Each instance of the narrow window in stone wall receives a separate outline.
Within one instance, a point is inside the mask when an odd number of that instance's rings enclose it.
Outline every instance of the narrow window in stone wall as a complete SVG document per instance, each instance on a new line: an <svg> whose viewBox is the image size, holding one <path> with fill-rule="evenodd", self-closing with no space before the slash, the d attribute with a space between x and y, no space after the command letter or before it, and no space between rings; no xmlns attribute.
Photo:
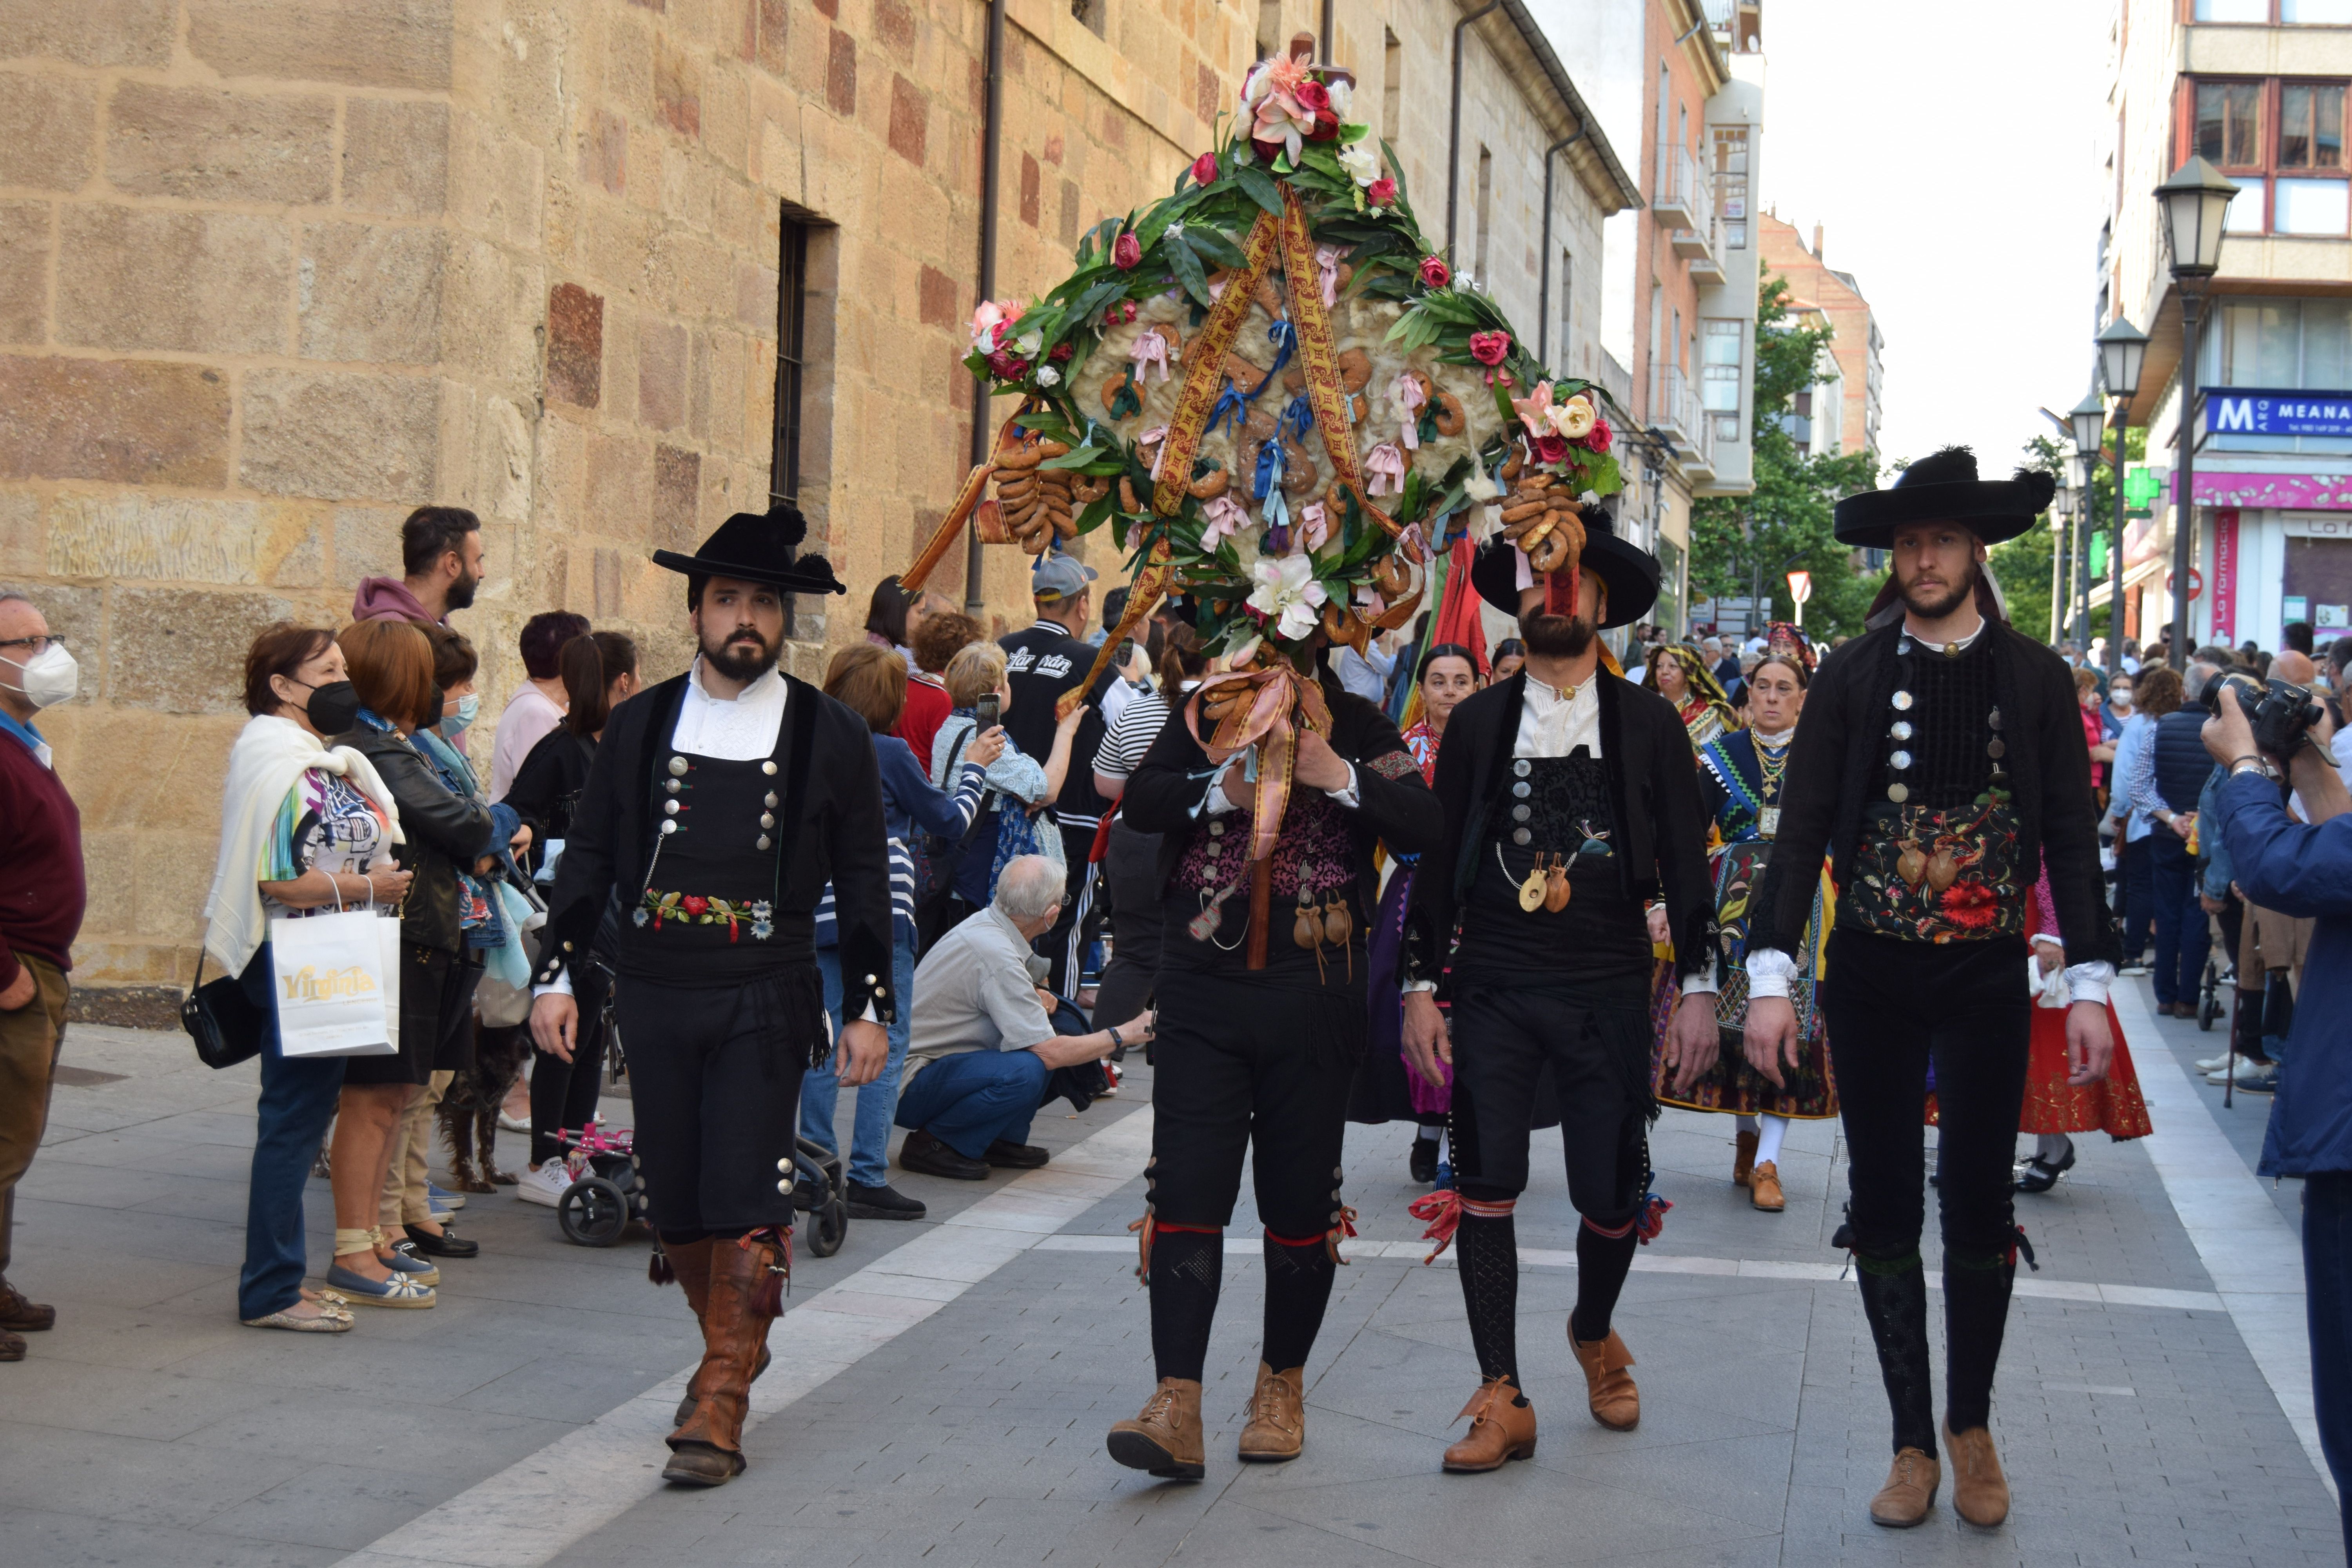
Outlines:
<svg viewBox="0 0 2352 1568"><path fill-rule="evenodd" d="M1104 36L1108 0L1069 0L1071 16L1098 37Z"/></svg>
<svg viewBox="0 0 2352 1568"><path fill-rule="evenodd" d="M810 225L794 219L788 211L781 225L776 370L769 505L800 503L806 303ZM795 618L793 596L786 596L785 636L794 635Z"/></svg>
<svg viewBox="0 0 2352 1568"><path fill-rule="evenodd" d="M1716 209L1721 222L1725 245L1731 249L1748 247L1748 208L1749 184L1749 132L1746 126L1715 128L1714 171Z"/></svg>
<svg viewBox="0 0 2352 1568"><path fill-rule="evenodd" d="M1402 50L1401 43L1393 32L1383 27L1383 68L1381 134L1392 146L1402 145L1403 141L1401 125L1402 100Z"/></svg>
<svg viewBox="0 0 2352 1568"><path fill-rule="evenodd" d="M1488 274L1488 260L1492 210L1493 163L1491 152L1482 144L1479 150L1475 207L1477 233L1475 253L1475 276L1479 288L1491 292L1492 285Z"/></svg>

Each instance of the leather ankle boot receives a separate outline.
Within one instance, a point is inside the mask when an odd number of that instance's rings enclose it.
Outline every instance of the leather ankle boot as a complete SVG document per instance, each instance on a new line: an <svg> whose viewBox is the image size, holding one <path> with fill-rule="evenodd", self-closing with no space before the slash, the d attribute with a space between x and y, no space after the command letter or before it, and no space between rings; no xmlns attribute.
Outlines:
<svg viewBox="0 0 2352 1568"><path fill-rule="evenodd" d="M1785 1197L1775 1162L1763 1162L1753 1166L1748 1182L1753 1209L1768 1212L1782 1212L1785 1207Z"/></svg>
<svg viewBox="0 0 2352 1568"><path fill-rule="evenodd" d="M1519 1393L1508 1377L1498 1377L1484 1383L1455 1418L1473 1417L1471 1430L1444 1451L1443 1468L1453 1473L1480 1473L1497 1469L1510 1460L1531 1458L1537 1447L1537 1422L1531 1405L1517 1404Z"/></svg>
<svg viewBox="0 0 2352 1568"><path fill-rule="evenodd" d="M1969 1523L1989 1529L2005 1521L2011 1497L1990 1431L1984 1426L1956 1434L1947 1425L1944 1430L1945 1446L1954 1463L1954 1509Z"/></svg>
<svg viewBox="0 0 2352 1568"><path fill-rule="evenodd" d="M1732 1179L1735 1185L1744 1187L1748 1186L1759 1142L1759 1131L1743 1130L1736 1131L1735 1145L1735 1160Z"/></svg>
<svg viewBox="0 0 2352 1568"><path fill-rule="evenodd" d="M1164 1378L1136 1418L1117 1422L1108 1434L1107 1447L1114 1461L1160 1478L1197 1479L1204 1475L1204 1453L1201 1414L1202 1384L1196 1380Z"/></svg>
<svg viewBox="0 0 2352 1568"><path fill-rule="evenodd" d="M1255 1387L1245 1412L1246 1423L1239 1439L1238 1458L1246 1462L1281 1462L1296 1458L1302 1451L1304 1433L1303 1366L1277 1373L1261 1360Z"/></svg>
<svg viewBox="0 0 2352 1568"><path fill-rule="evenodd" d="M1597 1422L1615 1431L1633 1430L1641 1417L1638 1389L1626 1370L1637 1363L1613 1329L1601 1342L1581 1342L1574 1339L1572 1324L1569 1335L1573 1353L1587 1376L1590 1409Z"/></svg>
<svg viewBox="0 0 2352 1568"><path fill-rule="evenodd" d="M1923 1523L1931 1510L1940 1480L1940 1467L1937 1459L1916 1447L1904 1447L1895 1454L1887 1481L1870 1501L1870 1516L1874 1523L1887 1528L1908 1529Z"/></svg>
<svg viewBox="0 0 2352 1568"><path fill-rule="evenodd" d="M674 1455L663 1471L665 1479L693 1485L716 1486L731 1479L746 1468L740 1446L752 1373L773 1317L758 1300L782 1249L761 1232L739 1241L710 1242L709 1281L703 1321L705 1357L696 1377L698 1401L688 1420L667 1440Z"/></svg>

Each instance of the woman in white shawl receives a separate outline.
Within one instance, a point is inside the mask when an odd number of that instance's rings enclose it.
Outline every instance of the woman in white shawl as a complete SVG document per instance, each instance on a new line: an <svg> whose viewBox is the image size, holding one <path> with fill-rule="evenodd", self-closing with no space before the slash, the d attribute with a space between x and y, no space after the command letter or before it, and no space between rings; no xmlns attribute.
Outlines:
<svg viewBox="0 0 2352 1568"><path fill-rule="evenodd" d="M280 623L260 633L247 654L244 697L251 718L232 749L224 796L220 853L206 908L205 953L226 973L241 976L245 994L270 1022L261 1043L257 1136L249 1182L247 1244L237 1295L239 1318L250 1326L317 1332L342 1332L352 1321L340 1296L320 1297L305 1290L303 1184L342 1089L342 1058L285 1058L277 1040L268 939L269 920L374 903L389 910L405 891L411 874L394 866L391 847L401 839L395 807L371 763L351 748L328 748L321 738L349 729L357 705L332 632ZM395 1275L386 1285L400 1297L382 1304L430 1306L433 1292Z"/></svg>

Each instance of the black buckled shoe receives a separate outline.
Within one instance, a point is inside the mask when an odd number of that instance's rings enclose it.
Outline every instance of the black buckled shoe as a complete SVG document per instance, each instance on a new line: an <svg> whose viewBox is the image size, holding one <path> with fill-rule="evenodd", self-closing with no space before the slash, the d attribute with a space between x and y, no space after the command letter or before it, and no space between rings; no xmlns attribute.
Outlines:
<svg viewBox="0 0 2352 1568"><path fill-rule="evenodd" d="M408 1241L413 1244L416 1251L426 1256L457 1258L472 1258L479 1254L480 1247L478 1242L458 1237L447 1226L438 1234L420 1226L407 1225L404 1227Z"/></svg>
<svg viewBox="0 0 2352 1568"><path fill-rule="evenodd" d="M901 1169L957 1180L985 1181L989 1167L981 1161L969 1159L923 1130L910 1131L902 1143L898 1159Z"/></svg>
<svg viewBox="0 0 2352 1568"><path fill-rule="evenodd" d="M2062 1174L2074 1166L2077 1157L2076 1149L2070 1139L2063 1158L2053 1164L2045 1163L2038 1154L2028 1161L2016 1180L2016 1190L2027 1194L2044 1194L2053 1188Z"/></svg>
<svg viewBox="0 0 2352 1568"><path fill-rule="evenodd" d="M852 1181L845 1184L846 1213L853 1218L912 1221L922 1219L927 1215L927 1205L920 1201L906 1196L887 1184L870 1186Z"/></svg>
<svg viewBox="0 0 2352 1568"><path fill-rule="evenodd" d="M1043 1167L1050 1162L1050 1152L1043 1147L1016 1143L1000 1138L992 1142L984 1152L983 1158L987 1165L1014 1169L1034 1169Z"/></svg>

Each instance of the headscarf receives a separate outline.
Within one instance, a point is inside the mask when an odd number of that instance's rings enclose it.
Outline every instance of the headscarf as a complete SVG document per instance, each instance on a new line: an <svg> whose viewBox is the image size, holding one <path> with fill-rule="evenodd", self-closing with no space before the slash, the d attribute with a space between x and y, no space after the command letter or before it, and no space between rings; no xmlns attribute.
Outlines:
<svg viewBox="0 0 2352 1568"><path fill-rule="evenodd" d="M1678 708L1695 749L1727 731L1738 728L1738 719L1722 685L1707 667L1698 647L1686 643L1663 645L1652 650L1640 684L1651 690L1660 690L1655 677L1655 662L1659 656L1674 659L1685 672L1689 692Z"/></svg>
<svg viewBox="0 0 2352 1568"><path fill-rule="evenodd" d="M1794 622L1775 621L1768 626L1766 637L1766 655L1785 654L1795 658L1802 667L1808 681L1816 671L1817 658L1813 646Z"/></svg>

